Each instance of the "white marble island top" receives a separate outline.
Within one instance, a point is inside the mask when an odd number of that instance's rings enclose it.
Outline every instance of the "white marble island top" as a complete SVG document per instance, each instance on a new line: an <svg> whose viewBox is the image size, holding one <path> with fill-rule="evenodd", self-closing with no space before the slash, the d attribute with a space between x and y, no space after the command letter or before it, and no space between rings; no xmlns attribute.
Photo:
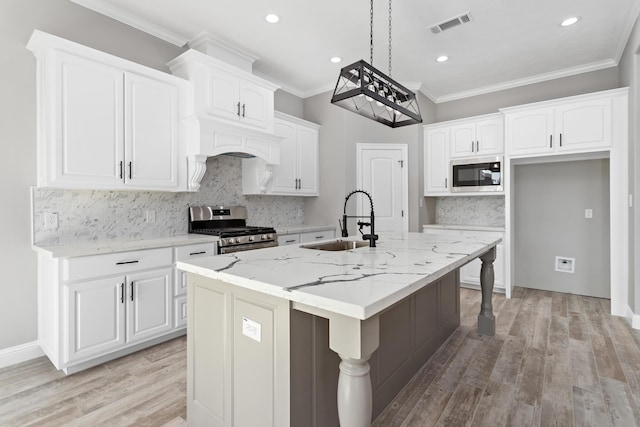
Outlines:
<svg viewBox="0 0 640 427"><path fill-rule="evenodd" d="M207 257L176 264L179 269L285 299L311 307L363 320L372 317L421 288L478 257L501 241L493 237L435 235L419 233L391 234L381 233L376 248L364 247L346 251L324 251L302 248L299 244Z"/></svg>

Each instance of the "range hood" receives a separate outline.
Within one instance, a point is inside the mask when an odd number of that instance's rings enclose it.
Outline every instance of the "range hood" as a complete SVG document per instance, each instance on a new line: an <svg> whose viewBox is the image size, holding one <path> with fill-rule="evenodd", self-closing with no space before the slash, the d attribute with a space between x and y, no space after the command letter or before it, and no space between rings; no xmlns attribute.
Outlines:
<svg viewBox="0 0 640 427"><path fill-rule="evenodd" d="M191 89L187 97L182 124L182 128L186 142L186 151L188 166L188 190L197 191L206 168L206 158L225 154L246 158L254 157L262 159L268 165L277 165L280 161L280 141L284 138L274 135L274 93L278 86L250 73L252 58L245 55L241 56L242 61L230 61L227 54L223 61L211 55L219 56L222 49L228 53L232 50L228 45L221 46L219 41L209 37L200 36L193 44L199 49L190 49L168 63L172 74L191 81ZM247 109L255 114L245 117L245 102ZM265 172L265 180L271 176ZM265 170L272 170L271 166Z"/></svg>
<svg viewBox="0 0 640 427"><path fill-rule="evenodd" d="M269 133L237 126L210 116L195 115L183 120L183 124L187 143L188 183L188 189L192 191L198 191L200 183L206 169L206 158L221 155L230 155L238 157L249 158L258 157L270 165L278 165L280 161L280 142L283 138Z"/></svg>

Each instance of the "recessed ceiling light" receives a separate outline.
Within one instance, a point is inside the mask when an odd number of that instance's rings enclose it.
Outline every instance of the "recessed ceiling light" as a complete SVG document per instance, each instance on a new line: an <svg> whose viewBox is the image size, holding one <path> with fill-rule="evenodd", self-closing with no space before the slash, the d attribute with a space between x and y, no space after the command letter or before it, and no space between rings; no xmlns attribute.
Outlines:
<svg viewBox="0 0 640 427"><path fill-rule="evenodd" d="M560 26L566 27L575 24L580 19L577 17L570 17L561 22Z"/></svg>
<svg viewBox="0 0 640 427"><path fill-rule="evenodd" d="M267 22L274 24L280 21L278 15L274 14L267 14L265 18Z"/></svg>
<svg viewBox="0 0 640 427"><path fill-rule="evenodd" d="M333 63L339 63L343 60L341 59L343 58L335 56L331 58L330 57L330 61Z"/></svg>
<svg viewBox="0 0 640 427"><path fill-rule="evenodd" d="M449 58L449 57L445 55L441 55L443 56L440 56L436 59L438 63L439 62L446 62Z"/></svg>

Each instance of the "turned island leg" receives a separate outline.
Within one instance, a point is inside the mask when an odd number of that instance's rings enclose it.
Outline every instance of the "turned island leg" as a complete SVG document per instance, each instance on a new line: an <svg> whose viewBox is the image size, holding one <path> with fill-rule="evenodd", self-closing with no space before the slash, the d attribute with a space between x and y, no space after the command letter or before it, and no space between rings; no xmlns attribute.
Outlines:
<svg viewBox="0 0 640 427"><path fill-rule="evenodd" d="M338 315L329 317L329 347L339 355L341 359L337 393L337 402L339 422L341 427L370 427L372 414L372 389L371 384L369 358L379 345L379 320L377 316L363 321Z"/></svg>
<svg viewBox="0 0 640 427"><path fill-rule="evenodd" d="M496 258L496 247L493 247L484 254L480 256L482 263L480 275L480 281L482 292L482 298L481 309L478 318L478 334L492 336L495 334L495 317L492 310L492 299L494 283L494 271L493 264Z"/></svg>

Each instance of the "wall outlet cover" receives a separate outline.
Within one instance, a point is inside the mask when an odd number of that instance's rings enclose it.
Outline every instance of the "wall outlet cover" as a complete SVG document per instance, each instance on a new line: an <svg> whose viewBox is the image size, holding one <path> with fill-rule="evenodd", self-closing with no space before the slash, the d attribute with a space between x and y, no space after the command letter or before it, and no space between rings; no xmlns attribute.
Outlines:
<svg viewBox="0 0 640 427"><path fill-rule="evenodd" d="M555 259L555 271L563 272L568 273L575 273L575 258L556 256Z"/></svg>
<svg viewBox="0 0 640 427"><path fill-rule="evenodd" d="M45 212L44 217L44 228L48 230L54 230L58 229L58 215L57 213L49 212Z"/></svg>
<svg viewBox="0 0 640 427"><path fill-rule="evenodd" d="M253 340L257 341L259 344L261 341L261 324L246 317L242 317L242 334Z"/></svg>

